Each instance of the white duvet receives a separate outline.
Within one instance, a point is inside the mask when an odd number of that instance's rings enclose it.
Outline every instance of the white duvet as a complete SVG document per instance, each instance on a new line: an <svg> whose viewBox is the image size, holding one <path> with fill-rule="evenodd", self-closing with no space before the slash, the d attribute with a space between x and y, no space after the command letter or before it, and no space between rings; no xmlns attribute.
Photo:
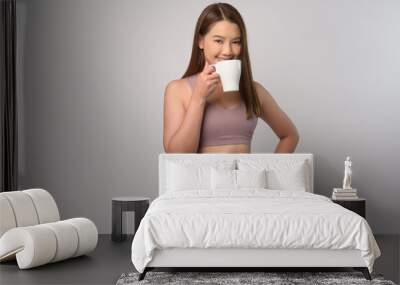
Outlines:
<svg viewBox="0 0 400 285"><path fill-rule="evenodd" d="M253 189L242 189L237 191L219 191L190 190L171 192L162 195L153 201L146 214L142 220L133 240L132 247L132 261L136 269L141 273L152 258L154 249L175 248L252 248L355 249L360 250L367 267L371 273L374 261L381 254L371 230L366 220L360 216L334 203L327 197L306 192Z"/></svg>

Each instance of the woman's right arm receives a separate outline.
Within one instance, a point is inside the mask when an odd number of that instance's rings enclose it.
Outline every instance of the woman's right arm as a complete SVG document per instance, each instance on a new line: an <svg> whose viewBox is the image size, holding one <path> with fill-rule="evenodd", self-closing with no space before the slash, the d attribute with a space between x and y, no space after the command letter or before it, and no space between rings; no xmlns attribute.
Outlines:
<svg viewBox="0 0 400 285"><path fill-rule="evenodd" d="M173 81L168 84L165 91L164 100L164 134L163 139L164 149L166 153L197 153L199 143L201 127L203 116L204 108L207 96L214 90L219 79L218 74L207 64L198 79L189 103L187 110L184 108L182 97L178 95L183 93L185 87L177 81Z"/></svg>
<svg viewBox="0 0 400 285"><path fill-rule="evenodd" d="M195 153L197 152L200 135L200 132L204 109L205 101L203 98L192 96L187 110L185 111L182 99L177 95L183 87L178 86L179 82L173 81L167 86L164 98L164 149L166 153Z"/></svg>

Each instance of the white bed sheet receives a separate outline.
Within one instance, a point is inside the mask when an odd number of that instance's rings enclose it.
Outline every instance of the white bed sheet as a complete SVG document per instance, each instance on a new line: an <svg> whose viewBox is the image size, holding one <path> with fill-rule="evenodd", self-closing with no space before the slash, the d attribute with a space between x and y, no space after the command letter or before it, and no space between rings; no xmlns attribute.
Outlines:
<svg viewBox="0 0 400 285"><path fill-rule="evenodd" d="M188 190L165 193L153 201L146 214L142 220L133 240L131 253L132 261L136 269L141 273L152 258L155 249L176 248L255 248L338 249L358 249L370 272L372 271L374 260L380 256L380 251L366 220L360 216L332 202L329 198L319 195L306 192L249 188L233 191L228 189L215 191L201 190Z"/></svg>

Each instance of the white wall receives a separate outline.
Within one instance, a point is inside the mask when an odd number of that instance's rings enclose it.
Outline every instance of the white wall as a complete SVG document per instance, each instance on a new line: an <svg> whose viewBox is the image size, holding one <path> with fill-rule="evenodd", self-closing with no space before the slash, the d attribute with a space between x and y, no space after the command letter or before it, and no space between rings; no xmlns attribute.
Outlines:
<svg viewBox="0 0 400 285"><path fill-rule="evenodd" d="M17 0L18 29L18 90L20 106L21 188L42 187L49 190L57 201L63 218L83 216L93 219L101 233L111 233L111 197L129 195L157 197L158 153L163 152L162 137L163 93L167 82L181 77L189 61L195 23L200 13L211 1L181 1L35 0ZM367 198L367 216L373 230L378 233L400 233L398 158L400 116L398 111L400 80L400 1L381 1L342 0L332 1L243 1L230 1L242 14L248 30L251 61L255 79L264 85L296 124L302 138L296 152L310 152L315 154L315 193L329 195L332 188L342 185L344 159L349 154L353 160L353 186L359 189L360 196ZM273 152L278 140L266 124L259 119L251 152Z"/></svg>

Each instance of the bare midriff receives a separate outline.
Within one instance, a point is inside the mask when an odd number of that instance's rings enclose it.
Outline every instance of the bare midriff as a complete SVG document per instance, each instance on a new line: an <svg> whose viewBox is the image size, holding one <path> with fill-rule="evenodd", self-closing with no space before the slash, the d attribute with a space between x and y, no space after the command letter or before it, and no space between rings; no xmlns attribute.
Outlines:
<svg viewBox="0 0 400 285"><path fill-rule="evenodd" d="M250 146L246 144L236 144L232 145L227 145L209 146L205 146L200 148L198 152L201 153L250 153Z"/></svg>

